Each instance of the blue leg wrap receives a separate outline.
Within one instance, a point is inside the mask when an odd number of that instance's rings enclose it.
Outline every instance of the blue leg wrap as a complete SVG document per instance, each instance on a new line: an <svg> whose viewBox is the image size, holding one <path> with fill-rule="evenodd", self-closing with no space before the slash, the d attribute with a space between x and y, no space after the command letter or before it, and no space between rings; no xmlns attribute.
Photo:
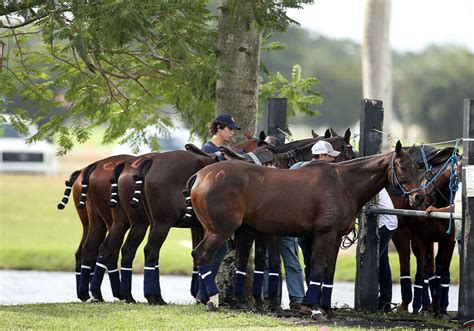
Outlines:
<svg viewBox="0 0 474 331"><path fill-rule="evenodd" d="M268 283L268 297L269 299L277 297L279 291L280 281L280 272L279 268L273 267L272 266L269 270Z"/></svg>
<svg viewBox="0 0 474 331"><path fill-rule="evenodd" d="M444 309L449 306L449 294L450 278L448 277L442 277L441 280L441 308Z"/></svg>
<svg viewBox="0 0 474 331"><path fill-rule="evenodd" d="M193 271L192 274L190 291L192 296L195 297L196 297L199 289L199 273L196 267L193 267Z"/></svg>
<svg viewBox="0 0 474 331"><path fill-rule="evenodd" d="M417 280L419 279L415 280L414 289L413 308L413 312L419 312L421 308L423 293L423 280Z"/></svg>
<svg viewBox="0 0 474 331"><path fill-rule="evenodd" d="M101 285L104 277L105 272L107 269L104 259L100 257L98 257L95 266L95 268L91 283L90 284L90 288L91 292L100 292Z"/></svg>
<svg viewBox="0 0 474 331"><path fill-rule="evenodd" d="M317 279L311 279L309 283L308 288L306 293L305 304L310 305L315 305L320 303L321 299L321 291L322 281Z"/></svg>
<svg viewBox="0 0 474 331"><path fill-rule="evenodd" d="M219 292L215 283L214 276L210 270L208 266L197 266L202 282L206 289L207 293L209 297L213 296L219 293Z"/></svg>
<svg viewBox="0 0 474 331"><path fill-rule="evenodd" d="M81 271L81 267L80 265L76 265L75 270L76 286L76 290L77 296L79 293L80 279Z"/></svg>
<svg viewBox="0 0 474 331"><path fill-rule="evenodd" d="M236 296L240 296L244 294L244 290L246 277L246 269L245 267L241 267L236 269L235 273L234 286L234 295Z"/></svg>
<svg viewBox="0 0 474 331"><path fill-rule="evenodd" d="M132 282L132 262L126 262L122 261L120 273L121 273L120 287L120 293L124 295L129 294L131 294Z"/></svg>
<svg viewBox="0 0 474 331"><path fill-rule="evenodd" d="M321 291L321 295L320 306L323 308L330 308L331 306L331 302L333 286L333 282L332 281L330 282L324 282L322 285Z"/></svg>
<svg viewBox="0 0 474 331"><path fill-rule="evenodd" d="M81 265L81 271L79 288L79 292L82 293L87 293L88 296L89 286L89 282L91 271L91 267L89 266Z"/></svg>
<svg viewBox="0 0 474 331"><path fill-rule="evenodd" d="M254 270L253 278L252 291L252 295L255 297L261 297L262 293L263 281L264 275L264 271L262 270Z"/></svg>
<svg viewBox="0 0 474 331"><path fill-rule="evenodd" d="M155 265L154 263L152 264L145 264L144 269L144 294L145 296L156 295L156 287L155 289L156 275Z"/></svg>
<svg viewBox="0 0 474 331"><path fill-rule="evenodd" d="M407 275L401 274L400 277L401 293L402 297L402 301L407 303L407 304L411 302L413 298L412 290L411 285L411 280L410 275Z"/></svg>
<svg viewBox="0 0 474 331"><path fill-rule="evenodd" d="M209 300L209 296L206 289L203 279L201 278L199 274L198 275L198 285L199 283L197 297L200 302L204 304L206 304Z"/></svg>
<svg viewBox="0 0 474 331"><path fill-rule="evenodd" d="M424 279L423 284L423 295L422 302L423 306L425 306L430 305L431 301L430 299L429 288L429 283L428 279Z"/></svg>
<svg viewBox="0 0 474 331"><path fill-rule="evenodd" d="M159 265L155 265L155 291L156 295L161 296L161 292L160 279Z"/></svg>
<svg viewBox="0 0 474 331"><path fill-rule="evenodd" d="M439 291L436 285L436 277L434 273L428 273L428 279L429 287L432 299L433 299L433 301L439 297Z"/></svg>
<svg viewBox="0 0 474 331"><path fill-rule="evenodd" d="M114 264L109 264L107 267L109 279L111 285L112 293L115 298L121 299L121 285L119 272L118 268L117 263L112 263Z"/></svg>

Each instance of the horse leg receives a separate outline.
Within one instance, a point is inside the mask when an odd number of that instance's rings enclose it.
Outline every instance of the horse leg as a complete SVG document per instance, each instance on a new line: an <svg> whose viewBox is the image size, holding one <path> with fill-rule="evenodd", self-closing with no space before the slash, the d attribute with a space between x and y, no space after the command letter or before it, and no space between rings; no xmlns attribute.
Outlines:
<svg viewBox="0 0 474 331"><path fill-rule="evenodd" d="M411 302L413 297L412 290L411 278L410 273L410 255L411 251L410 246L410 233L407 227L402 225L403 223L399 222L399 226L393 235L392 240L397 250L399 257L400 273L400 277L401 295L402 301L400 307L400 309L404 311L408 311L408 307Z"/></svg>
<svg viewBox="0 0 474 331"><path fill-rule="evenodd" d="M234 295L237 309L250 309L244 296L244 292L248 262L252 246L255 239L255 230L251 227L245 224L241 224L243 225L237 230L235 234L236 246L236 268L234 280Z"/></svg>
<svg viewBox="0 0 474 331"><path fill-rule="evenodd" d="M422 242L421 238L418 236L413 236L412 241L412 249L417 261L417 271L415 277L414 291L413 306L413 313L416 314L422 309L422 311L427 311L429 303L429 298L430 297L426 298L426 294L428 293L428 281L426 278L426 272L425 274L426 266L425 260L426 258L426 244Z"/></svg>
<svg viewBox="0 0 474 331"><path fill-rule="evenodd" d="M193 250L192 255L196 260L200 278L199 279L200 284L199 285L201 293L205 291L209 300L206 305L210 311L217 309L219 304L218 291L213 274L210 268L210 263L213 256L226 242L227 238L232 234L235 229L231 229L233 231L224 235L211 232L206 232L203 241Z"/></svg>
<svg viewBox="0 0 474 331"><path fill-rule="evenodd" d="M335 271L337 258L340 246L342 239L343 238L339 236L335 236L337 237L327 242L327 245L331 245L331 241L334 245L333 247L329 246L326 252L327 260L326 267L324 273L324 278L323 283L321 287L321 297L319 305L326 314L327 319L332 319L334 316L331 306L332 292L334 284L333 280ZM328 237L331 238L331 236Z"/></svg>
<svg viewBox="0 0 474 331"><path fill-rule="evenodd" d="M198 294L199 286L199 273L197 268L197 264L195 259L193 259L193 270L192 274L190 290L191 294L194 298L197 298ZM202 228L191 228L192 245L193 249L202 241L204 236Z"/></svg>
<svg viewBox="0 0 474 331"><path fill-rule="evenodd" d="M120 289L120 281L117 263L118 256L125 234L129 227L129 223L127 217L119 205L116 208L112 209L113 219L112 227L110 229L104 241L100 246L99 253L97 259L93 278L90 286L90 290L93 298L99 301L103 301L103 300L100 288L102 283L105 272L107 269L109 275L113 296L121 300Z"/></svg>
<svg viewBox="0 0 474 331"><path fill-rule="evenodd" d="M440 313L442 317L447 317L447 308L449 304L449 298L450 276L450 265L455 245L455 241L450 238L440 242L439 245L438 252L442 252L442 260L436 262L440 269L442 265L442 270L440 270L439 275L441 276L440 305Z"/></svg>
<svg viewBox="0 0 474 331"><path fill-rule="evenodd" d="M431 305L431 309L435 315L439 314L437 312L439 309L439 297L440 291L439 286L439 282L436 277L435 272L434 248L434 243L428 243L426 251L426 261L425 259L426 267L426 273L428 281L429 291L431 295L432 302ZM437 259L440 254L438 249Z"/></svg>
<svg viewBox="0 0 474 331"><path fill-rule="evenodd" d="M134 303L136 302L133 297L131 292L132 284L132 271L133 261L135 257L137 249L144 238L148 227L148 222L145 217L145 222L142 218L140 222L132 223L126 240L121 250L121 273L120 292L123 300L127 303Z"/></svg>
<svg viewBox="0 0 474 331"><path fill-rule="evenodd" d="M170 230L172 222L166 221L152 227L148 237L148 241L144 249L145 258L144 275L144 295L150 305L166 305L166 302L162 299L160 283L159 266L159 258L160 250Z"/></svg>
<svg viewBox="0 0 474 331"><path fill-rule="evenodd" d="M268 244L269 269L268 280L268 288L269 310L277 313L282 311L281 306L281 241L281 237L272 235L266 235Z"/></svg>
<svg viewBox="0 0 474 331"><path fill-rule="evenodd" d="M79 293L80 279L81 273L82 253L85 241L87 236L89 224L88 226L88 220L86 211L83 209L77 209L83 227L83 231L81 240L77 249L75 253L75 267L76 289L76 294L79 299L81 299Z"/></svg>
<svg viewBox="0 0 474 331"><path fill-rule="evenodd" d="M267 242L266 238L264 234L260 232L256 232L255 237L255 245L254 268L252 290L252 294L254 298L255 304L257 311L264 311L264 301L262 295L263 284L264 278L264 272L266 264Z"/></svg>
<svg viewBox="0 0 474 331"><path fill-rule="evenodd" d="M88 213L90 222L86 239L83 246L81 270L78 295L81 300L85 301L89 299L89 285L91 276L92 268L95 264L95 261L98 254L99 247L105 237L107 231L107 227L101 218L97 215L96 211L90 211L91 208L88 208Z"/></svg>
<svg viewBox="0 0 474 331"><path fill-rule="evenodd" d="M313 243L312 238L308 237L300 237L299 240L299 244L301 248L303 256L304 264L305 281L307 286L309 285L310 276L311 272L311 258L313 249L312 244Z"/></svg>

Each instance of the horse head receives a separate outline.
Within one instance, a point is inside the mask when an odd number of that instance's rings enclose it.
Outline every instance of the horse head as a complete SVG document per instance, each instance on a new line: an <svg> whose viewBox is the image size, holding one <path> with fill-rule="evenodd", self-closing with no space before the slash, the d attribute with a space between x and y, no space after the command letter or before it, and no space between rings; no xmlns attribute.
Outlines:
<svg viewBox="0 0 474 331"><path fill-rule="evenodd" d="M351 132L349 127L345 133L343 137L336 135L326 139L325 140L331 144L335 150L340 152L339 156L335 157L335 162L347 161L358 157L358 153L353 148L350 142Z"/></svg>
<svg viewBox="0 0 474 331"><path fill-rule="evenodd" d="M457 164L457 172L452 167L450 163L450 158L443 163L434 166L431 170L430 176L425 176L425 172L422 172L420 176L422 185L426 186L425 193L425 207L429 206L442 207L449 205L450 201L451 178L452 172L455 177L453 179L456 183L462 180L462 163L460 160Z"/></svg>
<svg viewBox="0 0 474 331"><path fill-rule="evenodd" d="M395 152L393 154L388 176L389 183L393 186L398 188L406 195L408 195L410 205L415 208L420 207L424 201L424 195L421 191L421 185L418 173L419 166L411 156L414 151L414 145L407 151L403 150L400 141L398 141L395 148Z"/></svg>

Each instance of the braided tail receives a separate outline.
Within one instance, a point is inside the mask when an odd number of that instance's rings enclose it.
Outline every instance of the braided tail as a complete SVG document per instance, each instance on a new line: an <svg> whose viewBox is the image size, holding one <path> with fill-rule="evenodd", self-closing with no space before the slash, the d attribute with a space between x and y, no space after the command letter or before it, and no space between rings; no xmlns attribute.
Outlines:
<svg viewBox="0 0 474 331"><path fill-rule="evenodd" d="M183 190L183 194L185 198L186 202L186 212L184 217L185 219L189 219L195 217L194 214L190 196L191 192L191 190L197 178L197 177L196 173L188 179L185 190Z"/></svg>
<svg viewBox="0 0 474 331"><path fill-rule="evenodd" d="M141 198L144 185L144 179L149 169L153 162L151 159L144 159L146 160L142 161L139 167L139 171L137 175L133 175L133 177L135 181L134 193L131 201L130 200L130 205L134 208L138 208L140 203Z"/></svg>
<svg viewBox="0 0 474 331"><path fill-rule="evenodd" d="M66 188L64 192L64 195L61 202L57 205L57 208L61 210L64 209L66 204L68 203L70 194L72 190L72 186L80 174L82 170L77 170L72 173L69 179L70 180L65 181Z"/></svg>
<svg viewBox="0 0 474 331"><path fill-rule="evenodd" d="M119 200L118 193L118 181L119 177L123 170L125 165L125 162L121 162L123 163L120 163L114 168L112 176L110 179L111 187L111 196L110 200L108 204L108 207L113 208L117 205Z"/></svg>
<svg viewBox="0 0 474 331"><path fill-rule="evenodd" d="M83 174L82 184L81 195L79 203L77 204L77 208L82 209L85 207L85 203L86 203L88 189L89 183L89 179L91 174L95 169L97 165L97 162L86 167Z"/></svg>

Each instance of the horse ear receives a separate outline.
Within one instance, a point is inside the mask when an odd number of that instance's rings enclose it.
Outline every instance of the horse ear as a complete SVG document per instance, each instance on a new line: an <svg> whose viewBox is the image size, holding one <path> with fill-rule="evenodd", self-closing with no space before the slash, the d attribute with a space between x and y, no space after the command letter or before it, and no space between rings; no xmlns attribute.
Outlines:
<svg viewBox="0 0 474 331"><path fill-rule="evenodd" d="M244 136L248 139L246 140L249 140L253 138L253 136L250 132L246 131L243 131Z"/></svg>
<svg viewBox="0 0 474 331"><path fill-rule="evenodd" d="M320 136L316 133L315 133L313 129L311 131L313 138L317 138Z"/></svg>
<svg viewBox="0 0 474 331"><path fill-rule="evenodd" d="M338 135L332 127L330 128L331 136L334 137L338 136Z"/></svg>
<svg viewBox="0 0 474 331"><path fill-rule="evenodd" d="M266 137L265 132L262 130L259 135L259 139L260 141L264 141Z"/></svg>
<svg viewBox="0 0 474 331"><path fill-rule="evenodd" d="M398 140L396 144L395 152L398 154L400 153L402 149L402 145L400 141Z"/></svg>
<svg viewBox="0 0 474 331"><path fill-rule="evenodd" d="M346 144L349 144L350 142L351 133L350 128L348 128L345 133L344 138L344 142L345 140Z"/></svg>
<svg viewBox="0 0 474 331"><path fill-rule="evenodd" d="M326 139L331 138L331 134L330 129L327 129L325 132L324 138Z"/></svg>

